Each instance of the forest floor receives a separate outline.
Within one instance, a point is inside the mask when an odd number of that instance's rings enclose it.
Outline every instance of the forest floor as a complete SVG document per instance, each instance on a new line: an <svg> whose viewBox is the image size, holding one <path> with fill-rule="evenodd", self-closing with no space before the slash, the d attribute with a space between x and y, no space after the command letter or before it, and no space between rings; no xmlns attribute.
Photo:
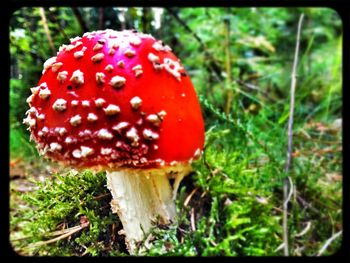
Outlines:
<svg viewBox="0 0 350 263"><path fill-rule="evenodd" d="M148 255L282 255L282 214L283 210L281 181L275 175L268 156L238 156L246 154L241 149L239 153L223 141L230 134L228 129L213 129L207 133L206 148L202 159L194 164L194 172L183 180L179 190L177 204L179 223L176 227L157 227L148 238L148 242L153 244L150 249L140 246L140 254L147 252ZM10 194L11 242L14 250L23 255L85 255L127 255L123 237L117 234L121 227L116 216L112 214L109 207L110 195L105 187L105 175L96 176L93 172L79 173L71 173L52 162L39 160L35 157L17 157L10 160ZM336 239L324 249L326 242L342 230L342 178L341 167L342 163L341 120L337 119L330 123L310 122L295 133L295 147L293 154L295 169L292 176L293 192L288 211L291 255L302 255L333 254L339 247L342 238ZM67 231L79 225L82 215L92 223L106 226L108 231L84 229L66 236ZM69 200L78 186L70 186L74 180L82 184L91 181L91 185L76 193L79 202ZM64 237L57 236L59 241L51 243L52 235L55 231ZM87 203L85 207L79 207L81 203ZM33 242L40 245L30 247ZM95 236L90 234L97 231Z"/></svg>

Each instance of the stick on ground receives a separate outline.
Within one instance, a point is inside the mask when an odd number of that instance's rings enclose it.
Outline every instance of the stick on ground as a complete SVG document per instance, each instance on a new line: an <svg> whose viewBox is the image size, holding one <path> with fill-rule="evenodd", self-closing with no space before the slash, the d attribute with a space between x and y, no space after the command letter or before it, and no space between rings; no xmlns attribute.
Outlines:
<svg viewBox="0 0 350 263"><path fill-rule="evenodd" d="M299 49L300 37L302 22L305 14L301 14L299 20L297 34L296 46L291 77L290 105L290 109L288 125L288 139L287 160L284 171L288 175L290 170L292 159L292 151L293 129L293 122L295 103L295 94L297 78L297 69ZM288 183L290 188L292 188L292 180L289 176L284 180L283 191L283 230L284 252L284 256L289 256L289 252L288 237L289 237L288 230L288 219L287 215L288 209L288 203L290 198L288 194L287 195L288 189Z"/></svg>

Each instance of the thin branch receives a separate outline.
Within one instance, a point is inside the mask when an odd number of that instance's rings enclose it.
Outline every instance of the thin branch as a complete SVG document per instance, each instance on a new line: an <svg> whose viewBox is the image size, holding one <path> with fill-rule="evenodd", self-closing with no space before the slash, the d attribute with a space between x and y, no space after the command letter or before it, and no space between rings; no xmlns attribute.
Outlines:
<svg viewBox="0 0 350 263"><path fill-rule="evenodd" d="M52 40L51 33L50 33L47 21L44 8L40 7L42 8L39 8L40 15L42 20L45 33L48 40L49 45L52 53L53 55L55 52L55 48Z"/></svg>
<svg viewBox="0 0 350 263"><path fill-rule="evenodd" d="M28 245L27 248L31 248L45 245L53 243L66 238L80 231L88 226L90 224L81 224L81 225L73 227L69 229L66 229L61 232L65 234L63 234L59 236L49 240L45 241L41 241ZM56 234L60 232L61 231L57 231L53 234ZM52 233L51 235L53 235Z"/></svg>
<svg viewBox="0 0 350 263"><path fill-rule="evenodd" d="M191 228L193 232L196 231L195 218L195 212L193 207L191 210L191 215L190 219L191 223Z"/></svg>
<svg viewBox="0 0 350 263"><path fill-rule="evenodd" d="M199 44L204 53L210 61L208 65L212 71L213 72L215 73L215 76L220 83L223 79L223 78L221 74L222 70L219 62L217 62L213 55L209 52L207 47L200 37L186 24L186 22L181 19L176 12L174 12L171 8L167 8L168 13L174 17L176 21L177 21L183 26L186 31L190 33Z"/></svg>
<svg viewBox="0 0 350 263"><path fill-rule="evenodd" d="M287 200L288 182L286 178L285 177L283 184L283 201L284 199L283 206L283 223L282 221L283 227L283 242L284 246L283 247L285 256L289 256L288 233L288 204Z"/></svg>
<svg viewBox="0 0 350 263"><path fill-rule="evenodd" d="M317 256L321 256L332 242L336 239L342 234L342 230L340 231L335 234L330 238L329 238L323 246L319 251L317 254Z"/></svg>
<svg viewBox="0 0 350 263"><path fill-rule="evenodd" d="M295 237L300 237L304 235L310 230L311 226L311 221L309 221L304 229L299 233L295 234Z"/></svg>
<svg viewBox="0 0 350 263"><path fill-rule="evenodd" d="M197 187L195 188L194 188L190 194L188 196L184 202L184 204L182 204L186 207L194 194L199 188Z"/></svg>
<svg viewBox="0 0 350 263"><path fill-rule="evenodd" d="M295 95L297 75L297 69L299 49L300 37L302 22L305 14L301 14L299 19L296 44L294 59L291 77L290 111L289 115L288 128L288 142L287 157L287 161L285 167L285 173L288 174L290 170L292 158L292 150L293 128L293 122L295 103ZM288 203L292 194L287 195L288 189L288 182L290 186L290 193L292 193L292 180L288 175L288 180L286 178L283 183L283 201L284 199L283 207L283 227L284 255L289 257L289 253L288 236L289 238L288 229L288 214L287 216L288 208Z"/></svg>
<svg viewBox="0 0 350 263"><path fill-rule="evenodd" d="M90 31L89 30L89 29L86 24L78 8L77 7L73 7L72 10L81 28L82 33Z"/></svg>
<svg viewBox="0 0 350 263"><path fill-rule="evenodd" d="M57 25L57 27L63 38L66 38L64 39L69 40L69 38L62 27L57 18L55 14L49 10L48 11L49 15L48 17L50 21Z"/></svg>
<svg viewBox="0 0 350 263"><path fill-rule="evenodd" d="M233 79L233 83L234 82L247 89L254 91L256 91L262 94L268 99L272 101L276 101L276 99L272 98L266 91L262 90L263 89L259 87L250 83L245 82L239 79Z"/></svg>
<svg viewBox="0 0 350 263"><path fill-rule="evenodd" d="M230 42L230 22L229 18L225 18L227 19L224 19L225 31L225 45L224 43L226 62L226 87L227 91L226 96L226 103L225 112L227 116L230 113L232 101L233 101L233 94L231 76L231 63Z"/></svg>
<svg viewBox="0 0 350 263"><path fill-rule="evenodd" d="M98 10L99 15L98 16L98 27L101 31L102 30L104 29L104 8L102 7L101 6Z"/></svg>
<svg viewBox="0 0 350 263"><path fill-rule="evenodd" d="M305 14L302 14L299 19L298 29L297 36L296 46L294 59L292 72L291 77L291 90L290 105L290 109L288 125L288 142L287 161L285 167L285 172L289 172L291 164L292 158L292 145L293 135L292 131L294 118L295 96L296 83L297 79L297 67L299 50L300 36L301 28L304 15Z"/></svg>
<svg viewBox="0 0 350 263"><path fill-rule="evenodd" d="M288 202L289 203L293 193L294 187L291 177L287 176L289 177L287 177L288 181L289 182L285 184L286 186L287 184L287 188L290 188L289 189L289 190L288 197L287 195L284 202L284 206L287 206ZM289 187L288 187L288 183L290 183L289 184Z"/></svg>

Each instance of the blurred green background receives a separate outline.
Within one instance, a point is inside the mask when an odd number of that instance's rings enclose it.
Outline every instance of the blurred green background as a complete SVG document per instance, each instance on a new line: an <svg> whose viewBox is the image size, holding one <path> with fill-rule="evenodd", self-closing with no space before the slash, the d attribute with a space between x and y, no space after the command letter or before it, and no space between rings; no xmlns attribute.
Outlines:
<svg viewBox="0 0 350 263"><path fill-rule="evenodd" d="M83 199L90 194L104 194L104 177L85 175L58 179L63 168L39 157L22 121L28 107L25 101L40 78L44 60L56 54L61 44L68 44L70 39L89 31L109 28L117 30L136 29L163 40L181 60L193 82L200 100L206 126L206 145L204 158L194 164L194 174L183 181L177 205L181 215L178 228L153 233L154 245L144 253L153 255L282 255L282 179L287 176L283 170L286 159L290 87L298 20L301 13L305 15L301 35L294 123L293 166L290 173L294 187L294 191L289 210L290 255L313 255L334 253L340 247L341 237L322 250L323 244L342 229L341 215L342 159L341 151L342 69L342 26L340 18L334 10L325 8L126 8L113 7L95 8L66 7L32 8L20 8L11 16L10 27L11 77L10 82L10 139L11 239L14 250L26 255L122 255L126 253L119 241L110 241L112 230L108 230L109 241L100 242L104 238L98 227L76 234L71 241L64 240L28 249L28 244L48 239L47 234L63 222L68 222L67 227L78 219L77 211L85 215L98 226L112 229L114 217L106 206L103 213L92 204L82 212L73 201L62 198L57 201L57 207L44 202L49 195L54 200L57 189L56 180L61 180L69 193L69 180L97 180L91 184L101 186L94 192L88 187L76 195ZM195 190L191 200L184 205L186 198ZM58 215L50 216L56 209L61 209Z"/></svg>

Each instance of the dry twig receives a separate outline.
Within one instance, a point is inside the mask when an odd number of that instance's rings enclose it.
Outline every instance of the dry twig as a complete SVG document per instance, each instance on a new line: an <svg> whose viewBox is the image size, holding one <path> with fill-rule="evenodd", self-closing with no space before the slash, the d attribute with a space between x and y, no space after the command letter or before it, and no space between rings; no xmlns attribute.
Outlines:
<svg viewBox="0 0 350 263"><path fill-rule="evenodd" d="M295 103L295 95L297 75L297 69L299 49L300 37L302 22L305 14L301 14L299 19L296 44L293 66L291 77L291 85L290 104L290 108L288 126L288 142L287 157L287 161L285 167L285 173L288 174L290 170L292 159L292 151L293 129L293 122ZM288 234L288 218L287 213L288 207L288 203L291 197L291 194L287 195L288 189L288 181L289 181L290 188L292 194L292 180L288 175L288 180L286 179L284 180L283 191L283 196L284 200L283 205L283 231L284 255L289 257Z"/></svg>
<svg viewBox="0 0 350 263"><path fill-rule="evenodd" d="M230 115L231 106L233 99L233 93L231 77L231 62L230 41L230 22L229 18L225 18L224 20L225 28L225 42L224 42L226 62L225 64L226 70L226 87L227 91L226 96L226 104L225 111L226 115Z"/></svg>
<svg viewBox="0 0 350 263"><path fill-rule="evenodd" d="M190 194L188 196L184 202L184 206L186 207L194 194L198 189L198 187L194 188Z"/></svg>
<svg viewBox="0 0 350 263"><path fill-rule="evenodd" d="M335 234L325 242L325 243L322 247L317 254L317 256L321 256L332 242L340 236L341 236L342 232L342 230L340 231Z"/></svg>
<svg viewBox="0 0 350 263"><path fill-rule="evenodd" d="M53 232L54 233L47 234L50 236L56 235L62 233L64 234L49 240L45 241L41 241L28 245L27 248L31 248L45 245L53 243L71 236L72 235L78 232L87 227L88 227L89 223L87 221L87 223L67 229Z"/></svg>
<svg viewBox="0 0 350 263"><path fill-rule="evenodd" d="M53 54L55 53L55 48L52 39L49 29L46 17L44 8L40 7L42 8L39 8L40 15L43 23L43 28L44 26L45 33L47 37L50 48Z"/></svg>
<svg viewBox="0 0 350 263"><path fill-rule="evenodd" d="M196 231L195 220L195 212L193 207L191 210L191 221L190 219L191 223L191 227L192 231Z"/></svg>

